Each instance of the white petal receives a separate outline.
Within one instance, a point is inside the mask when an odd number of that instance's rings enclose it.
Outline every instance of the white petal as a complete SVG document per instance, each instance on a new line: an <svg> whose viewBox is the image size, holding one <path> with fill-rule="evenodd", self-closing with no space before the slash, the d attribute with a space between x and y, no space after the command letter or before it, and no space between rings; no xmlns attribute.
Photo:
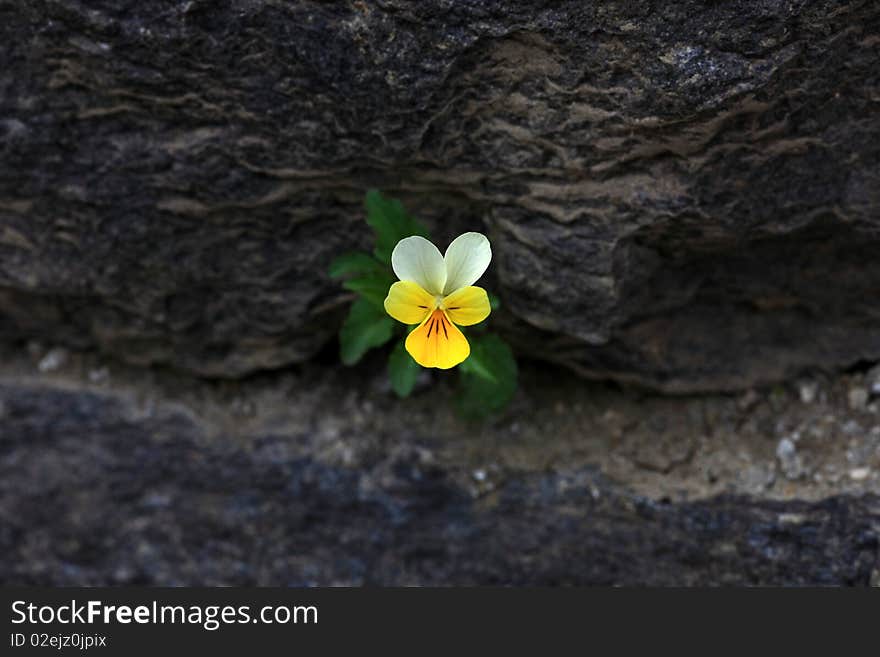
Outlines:
<svg viewBox="0 0 880 657"><path fill-rule="evenodd" d="M426 239L419 236L413 236L402 239L393 249L391 258L393 271L401 281L413 281L433 295L441 294L446 281L446 265L442 256L436 246Z"/></svg>
<svg viewBox="0 0 880 657"><path fill-rule="evenodd" d="M461 288L473 285L483 274L489 266L491 259L491 250L489 242L485 235L475 232L467 232L454 239L447 249L444 258L446 265L447 277L443 293L449 294Z"/></svg>

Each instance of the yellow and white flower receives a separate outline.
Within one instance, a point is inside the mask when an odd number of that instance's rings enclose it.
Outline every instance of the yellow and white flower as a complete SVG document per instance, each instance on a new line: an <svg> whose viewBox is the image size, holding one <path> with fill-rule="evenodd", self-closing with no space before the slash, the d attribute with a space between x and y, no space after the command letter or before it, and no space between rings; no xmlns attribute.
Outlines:
<svg viewBox="0 0 880 657"><path fill-rule="evenodd" d="M470 355L470 347L464 335L456 326L469 326L483 321L490 314L490 305L486 291L473 285L485 272L491 260L491 249L488 239L480 233L469 232L456 237L442 256L434 244L422 237L414 236L403 239L394 248L392 254L392 268L400 280L392 285L383 304L389 315L404 324L419 325L406 339L406 349L416 362L425 367L448 369L464 361Z"/></svg>

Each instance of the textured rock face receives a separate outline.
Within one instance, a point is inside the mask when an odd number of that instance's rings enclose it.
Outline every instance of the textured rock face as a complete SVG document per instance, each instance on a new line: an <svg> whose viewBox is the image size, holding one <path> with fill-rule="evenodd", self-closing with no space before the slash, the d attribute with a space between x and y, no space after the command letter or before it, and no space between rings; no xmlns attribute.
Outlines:
<svg viewBox="0 0 880 657"><path fill-rule="evenodd" d="M367 185L400 196L445 239L465 227L487 230L495 248L494 282L505 302L507 331L525 350L588 374L631 379L675 390L731 388L783 376L808 366L841 366L880 356L876 295L880 285L880 6L875 2L532 2L399 1L334 3L231 0L224 2L0 2L0 338L36 338L103 350L135 362L157 362L208 375L236 376L307 359L332 337L345 299L324 273L329 258L367 239L359 202Z"/></svg>
<svg viewBox="0 0 880 657"><path fill-rule="evenodd" d="M874 473L852 482L863 491L812 501L723 494L701 499L679 499L674 491L685 482L672 463L656 473L671 494L658 499L642 495L607 478L598 468L573 463L592 435L564 432L531 447L531 459L509 454L507 467L497 461L519 438L510 421L490 431L468 432L451 426L430 402L404 415L397 401L365 391L338 400L339 385L310 375L268 381L264 393L222 382L239 401L222 405L239 417L220 431L194 397L211 398L205 387L167 400L147 390L100 389L67 377L63 382L11 380L0 375L0 547L0 581L7 585L606 585L879 585L880 573L880 478ZM466 444L483 451L487 440L497 440L482 468L472 471L466 457L443 455ZM533 431L547 428L546 409L522 414L517 423ZM773 471L783 497L789 485L807 486ZM646 453L633 455L648 471L659 467ZM636 438L646 451L657 447L630 429L625 440ZM404 430L428 411L434 419ZM283 408L293 404L292 423L283 420ZM753 449L756 443L742 440L737 450ZM686 406L673 416L687 418ZM580 446L566 454L566 443Z"/></svg>

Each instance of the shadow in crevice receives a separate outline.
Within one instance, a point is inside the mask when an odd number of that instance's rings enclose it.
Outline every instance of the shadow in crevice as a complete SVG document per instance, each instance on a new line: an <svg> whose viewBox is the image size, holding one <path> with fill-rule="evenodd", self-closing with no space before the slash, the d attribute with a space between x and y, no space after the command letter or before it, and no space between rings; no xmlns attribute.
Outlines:
<svg viewBox="0 0 880 657"><path fill-rule="evenodd" d="M652 226L634 234L617 252L617 267L620 277L619 325L613 330L614 340L600 350L584 348L580 358L588 369L593 358L637 380L671 391L732 390L785 378L809 367L832 370L853 366L856 362L880 360L880 259L880 241L835 222L820 220L795 232L746 241L714 235L697 240L690 227Z"/></svg>

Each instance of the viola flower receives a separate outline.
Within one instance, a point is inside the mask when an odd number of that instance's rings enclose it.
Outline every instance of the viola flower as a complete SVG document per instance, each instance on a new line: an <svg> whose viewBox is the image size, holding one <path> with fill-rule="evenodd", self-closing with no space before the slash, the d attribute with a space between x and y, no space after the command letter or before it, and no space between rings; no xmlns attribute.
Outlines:
<svg viewBox="0 0 880 657"><path fill-rule="evenodd" d="M393 271L400 280L392 285L384 302L385 309L391 317L405 324L419 325L406 339L405 346L410 355L420 366L448 369L462 363L470 355L470 347L465 337L456 325L469 326L483 321L490 314L490 305L486 291L473 285L485 272L491 260L491 249L488 239L481 233L469 232L456 237L442 256L434 244L419 235L402 239L393 249L391 258Z"/></svg>

